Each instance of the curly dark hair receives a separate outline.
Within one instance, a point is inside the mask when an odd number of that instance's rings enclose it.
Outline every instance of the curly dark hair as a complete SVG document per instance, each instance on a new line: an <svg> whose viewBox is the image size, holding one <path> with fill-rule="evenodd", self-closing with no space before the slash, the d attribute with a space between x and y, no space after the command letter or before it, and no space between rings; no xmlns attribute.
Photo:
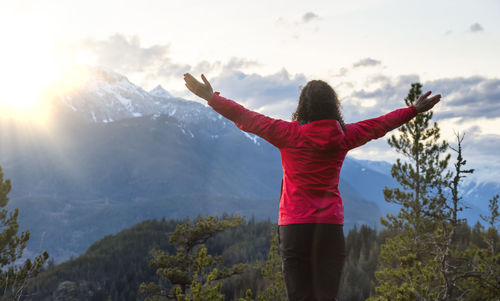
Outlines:
<svg viewBox="0 0 500 301"><path fill-rule="evenodd" d="M336 93L332 87L326 82L319 80L311 80L302 89L296 111L292 115L292 121L297 121L301 124L306 124L313 121L320 120L337 120L340 124L343 130L345 130L345 124L340 109L340 103Z"/></svg>

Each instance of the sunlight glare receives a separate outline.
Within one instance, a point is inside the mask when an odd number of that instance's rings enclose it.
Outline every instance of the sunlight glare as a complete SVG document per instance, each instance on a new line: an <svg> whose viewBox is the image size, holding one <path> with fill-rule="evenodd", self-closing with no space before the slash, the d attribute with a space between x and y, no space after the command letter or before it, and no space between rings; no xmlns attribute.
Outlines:
<svg viewBox="0 0 500 301"><path fill-rule="evenodd" d="M28 34L22 31L11 32L6 40L10 42L2 48L2 53L0 57L1 66L0 75L0 80L5 86L0 99L0 113L4 116L13 117L17 119L22 118L32 118L41 113L42 97L44 87L52 80L54 79L58 72L51 60L51 53L44 36L37 33Z"/></svg>
<svg viewBox="0 0 500 301"><path fill-rule="evenodd" d="M31 122L46 122L49 116L50 102L56 97L83 83L88 77L88 70L83 65L91 65L95 62L95 58L91 53L83 51L73 52L68 52L63 47L59 47L47 32L39 31L35 29L26 27L27 28L19 28L14 32L10 32L6 39L9 43L0 50L0 81L3 87L0 99L0 117L4 117Z"/></svg>

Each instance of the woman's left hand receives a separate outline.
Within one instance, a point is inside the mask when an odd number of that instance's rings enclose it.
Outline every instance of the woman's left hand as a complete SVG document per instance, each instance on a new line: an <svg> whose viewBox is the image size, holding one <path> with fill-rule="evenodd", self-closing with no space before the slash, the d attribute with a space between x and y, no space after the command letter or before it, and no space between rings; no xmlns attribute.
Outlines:
<svg viewBox="0 0 500 301"><path fill-rule="evenodd" d="M202 73L201 77L204 83L201 83L194 78L191 74L187 73L185 75L184 73L184 78L186 87L193 93L198 96L208 101L212 98L213 94L213 90L210 84L204 75Z"/></svg>
<svg viewBox="0 0 500 301"><path fill-rule="evenodd" d="M429 98L431 91L428 91L428 92L422 95L415 101L414 106L416 109L418 113L425 112L433 108L435 104L436 104L440 101L441 97L440 93Z"/></svg>

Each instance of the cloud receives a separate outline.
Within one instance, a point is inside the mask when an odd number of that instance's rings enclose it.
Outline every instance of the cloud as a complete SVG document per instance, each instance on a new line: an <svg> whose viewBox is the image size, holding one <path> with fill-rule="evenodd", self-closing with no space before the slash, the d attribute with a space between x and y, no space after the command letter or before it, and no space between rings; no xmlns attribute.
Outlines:
<svg viewBox="0 0 500 301"><path fill-rule="evenodd" d="M353 64L354 69L355 68L360 67L373 66L380 65L381 63L381 61L377 60L368 57L363 59Z"/></svg>
<svg viewBox="0 0 500 301"><path fill-rule="evenodd" d="M498 118L500 115L500 79L489 79L478 75L473 77L468 77L446 78L428 82L426 85L430 90L443 94L443 110L436 111L436 118L440 119L453 118L459 117L462 120L470 120L478 118Z"/></svg>
<svg viewBox="0 0 500 301"><path fill-rule="evenodd" d="M266 114L284 119L289 119L292 112L296 106L300 91L300 87L306 83L306 77L302 74L291 75L285 68L275 74L265 75L260 75L255 73L249 74L237 70L225 69L220 75L212 79L212 86L217 90L223 92L223 96L241 101L250 109L259 110Z"/></svg>
<svg viewBox="0 0 500 301"><path fill-rule="evenodd" d="M313 21L321 19L318 14L309 11L309 12L304 13L300 19L296 18L290 19L286 19L283 17L276 18L275 25L283 29L288 33L286 37L291 40L299 40L303 36L307 35L311 33L315 33L320 31L320 27L316 25L319 23Z"/></svg>
<svg viewBox="0 0 500 301"><path fill-rule="evenodd" d="M467 162L466 169L472 168L476 171L467 178L470 180L475 180L481 182L499 182L500 157L498 155L498 149L500 149L500 135L492 134L482 134L478 127L476 126L460 132L461 135L465 134L462 144L463 155ZM455 137L454 137L448 141L452 147L457 148L457 142ZM454 162L456 156L456 152L452 152L453 160Z"/></svg>
<svg viewBox="0 0 500 301"><path fill-rule="evenodd" d="M403 75L393 78L384 75L378 74L367 80L367 88L355 89L345 97L341 97L341 101L346 122L353 122L382 115L397 108L404 106L403 100L407 96L411 83L420 81L419 76L414 74ZM377 88L370 88L375 85Z"/></svg>
<svg viewBox="0 0 500 301"><path fill-rule="evenodd" d="M479 118L493 119L500 117L500 79L495 78L491 79L479 76L467 77L445 78L431 81L423 82L422 92L430 90L436 93L440 93L443 97L440 105L440 109L435 111L435 116L437 120L456 118L460 120L473 120ZM352 117L352 120L357 120L371 116L376 116L394 108L399 106L404 105L403 100L406 96L410 88L410 84L414 82L420 82L419 76L415 75L405 75L392 78L380 74L370 78L367 82L368 86L366 88L354 89L343 104L347 112L353 111L355 113L347 113L348 117ZM378 88L369 89L373 85Z"/></svg>
<svg viewBox="0 0 500 301"><path fill-rule="evenodd" d="M343 77L347 75L349 71L347 68L343 67L341 67L342 68L338 69L338 72L336 73L332 73L331 76L334 77Z"/></svg>
<svg viewBox="0 0 500 301"><path fill-rule="evenodd" d="M238 70L259 65L258 61L237 57L233 57L225 62L219 61L211 62L204 60L193 65L180 63L171 58L170 53L170 46L167 44L159 44L146 47L142 45L139 36L128 36L121 34L115 34L106 39L100 40L93 38L88 38L80 42L77 48L92 53L95 57L95 65L107 68L126 76L139 85L145 88L155 86L160 82L169 82L174 80L182 79L183 73L190 72L195 75L211 73L216 74L226 70Z"/></svg>
<svg viewBox="0 0 500 301"><path fill-rule="evenodd" d="M500 165L500 158L498 155L498 151L500 148L500 135L490 134L481 134L479 130L475 129L471 129L465 132L464 146L465 146L464 152L468 153L468 154L484 158L485 163L490 162L493 158L496 164L496 165ZM456 145L456 140L452 142Z"/></svg>
<svg viewBox="0 0 500 301"><path fill-rule="evenodd" d="M476 22L471 25L469 29L470 29L470 31L475 33L478 32L484 31L484 29L480 24Z"/></svg>
<svg viewBox="0 0 500 301"><path fill-rule="evenodd" d="M238 69L256 66L260 65L259 64L257 61L253 60L249 60L244 58L232 57L229 61L229 62L224 65L224 68L229 69Z"/></svg>
<svg viewBox="0 0 500 301"><path fill-rule="evenodd" d="M255 60L251 60L243 58L235 57L231 57L228 62L224 63L220 61L210 62L205 60L198 63L190 69L190 72L195 75L200 74L206 74L210 72L215 72L219 73L225 70L238 70L261 65Z"/></svg>
<svg viewBox="0 0 500 301"><path fill-rule="evenodd" d="M169 56L169 45L153 45L149 47L142 47L138 36L127 36L120 34L116 34L105 40L97 40L91 37L85 40L80 44L83 48L93 53L96 57L96 64L109 68L120 73L128 74L145 72L152 76L159 76L164 77L179 76L190 69L190 65L174 63Z"/></svg>
<svg viewBox="0 0 500 301"><path fill-rule="evenodd" d="M467 177L467 180L475 180L481 182L499 182L500 157L498 155L498 149L500 149L500 135L488 134L482 134L477 130L470 129L460 133L461 134L465 133L465 138L462 144L464 157L467 161L466 169L472 168L476 171ZM394 162L396 157L401 157L395 150L388 145L387 140L396 130L387 134L382 138L371 141L365 145L349 152L349 154L359 159L380 160ZM456 147L456 138L450 136L447 140L452 147ZM452 164L454 164L456 159L456 152L450 151L452 158L449 167L453 168ZM445 132L441 129L441 135L450 134Z"/></svg>
<svg viewBox="0 0 500 301"><path fill-rule="evenodd" d="M319 16L316 14L312 12L309 12L305 13L302 17L302 22L306 23L316 19L319 19Z"/></svg>
<svg viewBox="0 0 500 301"><path fill-rule="evenodd" d="M215 70L218 70L222 68L222 64L220 61L212 62L212 63L205 60L203 60L195 65L195 66L191 68L190 72L194 75L197 76L200 74L206 74Z"/></svg>

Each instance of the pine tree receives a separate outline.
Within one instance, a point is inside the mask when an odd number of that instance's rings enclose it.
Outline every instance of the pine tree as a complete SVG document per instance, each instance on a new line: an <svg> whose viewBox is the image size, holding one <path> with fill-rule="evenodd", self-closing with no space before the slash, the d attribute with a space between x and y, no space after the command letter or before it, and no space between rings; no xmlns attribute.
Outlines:
<svg viewBox="0 0 500 301"><path fill-rule="evenodd" d="M264 265L261 271L265 281L267 285L265 289L262 294L258 296L258 301L283 301L288 300L286 293L284 280L282 272L282 261L278 253L279 244L277 232L274 227L271 231L270 251L269 251L267 260Z"/></svg>
<svg viewBox="0 0 500 301"><path fill-rule="evenodd" d="M345 261L342 273L341 287L339 299L344 300L364 300L370 296L373 292L374 288L372 284L380 250L378 242L376 229L362 224L358 231L357 226L350 230L346 236L345 245L346 251L348 255Z"/></svg>
<svg viewBox="0 0 500 301"><path fill-rule="evenodd" d="M500 215L499 210L499 195L495 195L489 202L489 206L490 216L480 216L488 225L486 231L482 225L478 223L475 228L478 228L477 235L480 239L480 244L472 243L464 252L460 254L462 258L466 260L466 269L464 269L454 277L457 284L462 294L464 300L499 300L500 292L500 238L498 228L498 223Z"/></svg>
<svg viewBox="0 0 500 301"><path fill-rule="evenodd" d="M464 252L464 247L457 239L457 232L466 225L466 220L458 216L463 209L461 202L460 183L467 174L473 173L474 169L465 169L466 161L463 156L463 145L464 135L456 134L457 148L451 147L445 141L439 142L440 134L437 124L431 125L432 112L422 113L399 129L399 136L393 135L388 143L408 160L402 163L399 158L392 168L391 175L398 181L402 189L384 189L386 201L402 205L398 216L388 215L382 222L394 236L387 238L381 249L378 270L376 274L377 281L376 294L371 300L451 300L462 299L466 300L489 299L500 294L500 269L499 238L496 223L498 216L498 196L490 201L491 216L483 219L491 225L486 232L480 224L474 228L477 233L475 237L482 238L479 244L471 244ZM421 84L413 84L405 101L407 105L411 105L421 93ZM457 154L453 172L447 170L450 155L445 153L449 147Z"/></svg>
<svg viewBox="0 0 500 301"><path fill-rule="evenodd" d="M15 300L19 299L29 279L37 275L48 258L48 253L44 252L33 260L27 258L22 266L15 265L16 261L22 258L23 252L29 239L30 235L29 231L23 232L18 236L18 210L17 208L12 211L5 209L8 203L9 198L7 196L11 189L11 183L9 179L4 180L4 176L1 166L0 168L0 229L3 229L0 233L0 296L2 300Z"/></svg>
<svg viewBox="0 0 500 301"><path fill-rule="evenodd" d="M242 224L244 219L238 216L218 218L211 216L199 217L192 223L188 218L185 223L178 225L170 238L170 243L176 246L177 252L174 256L158 250L154 250L154 259L150 262L151 266L157 268L156 273L163 280L158 283L141 283L140 291L150 296L145 300L162 300L175 299L179 301L198 300L224 300L221 291L221 281L234 275L242 273L246 267L246 264L237 264L229 268L223 266L222 258L213 256L208 253L204 244L212 237L218 233L232 227L236 227ZM172 287L169 291L164 282L170 283Z"/></svg>
<svg viewBox="0 0 500 301"><path fill-rule="evenodd" d="M456 276L458 272L464 268L464 264L459 259L459 247L456 240L456 235L459 225L467 222L459 217L459 213L463 210L461 203L462 197L460 193L460 184L467 174L472 174L475 169L464 169L467 162L463 156L463 148L462 143L464 139L464 135L460 135L460 133L456 133L457 143L457 148L450 146L448 147L458 154L454 166L453 176L449 182L448 187L452 196L448 198L443 196L443 201L439 211L435 211L432 215L440 224L439 230L435 232L436 238L435 251L437 259L440 264L439 270L444 279L444 284L438 293L438 297L443 300L456 300L458 287L456 281Z"/></svg>
<svg viewBox="0 0 500 301"><path fill-rule="evenodd" d="M275 227L272 227L270 245L268 256L266 261L260 270L265 282L265 288L256 300L261 301L284 301L288 300L286 293L284 278L282 272L282 261L280 255L278 254L279 244L278 234ZM253 301L252 295L252 291L248 288L245 298L239 298L239 301Z"/></svg>
<svg viewBox="0 0 500 301"><path fill-rule="evenodd" d="M431 124L432 110L417 115L414 119L400 127L398 131L399 135L392 135L388 144L407 159L404 162L398 158L391 170L391 174L402 187L393 189L385 188L384 195L387 202L395 203L401 206L400 212L396 216L388 215L381 219L381 223L396 235L389 237L381 247L378 270L376 274L378 284L375 290L376 296L371 300L435 300L438 296L438 288L443 282L442 275L438 273L440 263L433 252L436 241L435 231L439 231L440 223L434 219L434 215L442 210L445 199L443 192L451 176L447 169L450 156L445 154L448 146L445 141L440 141L440 130L436 123ZM421 94L421 84L413 83L405 101L406 105L412 105Z"/></svg>

